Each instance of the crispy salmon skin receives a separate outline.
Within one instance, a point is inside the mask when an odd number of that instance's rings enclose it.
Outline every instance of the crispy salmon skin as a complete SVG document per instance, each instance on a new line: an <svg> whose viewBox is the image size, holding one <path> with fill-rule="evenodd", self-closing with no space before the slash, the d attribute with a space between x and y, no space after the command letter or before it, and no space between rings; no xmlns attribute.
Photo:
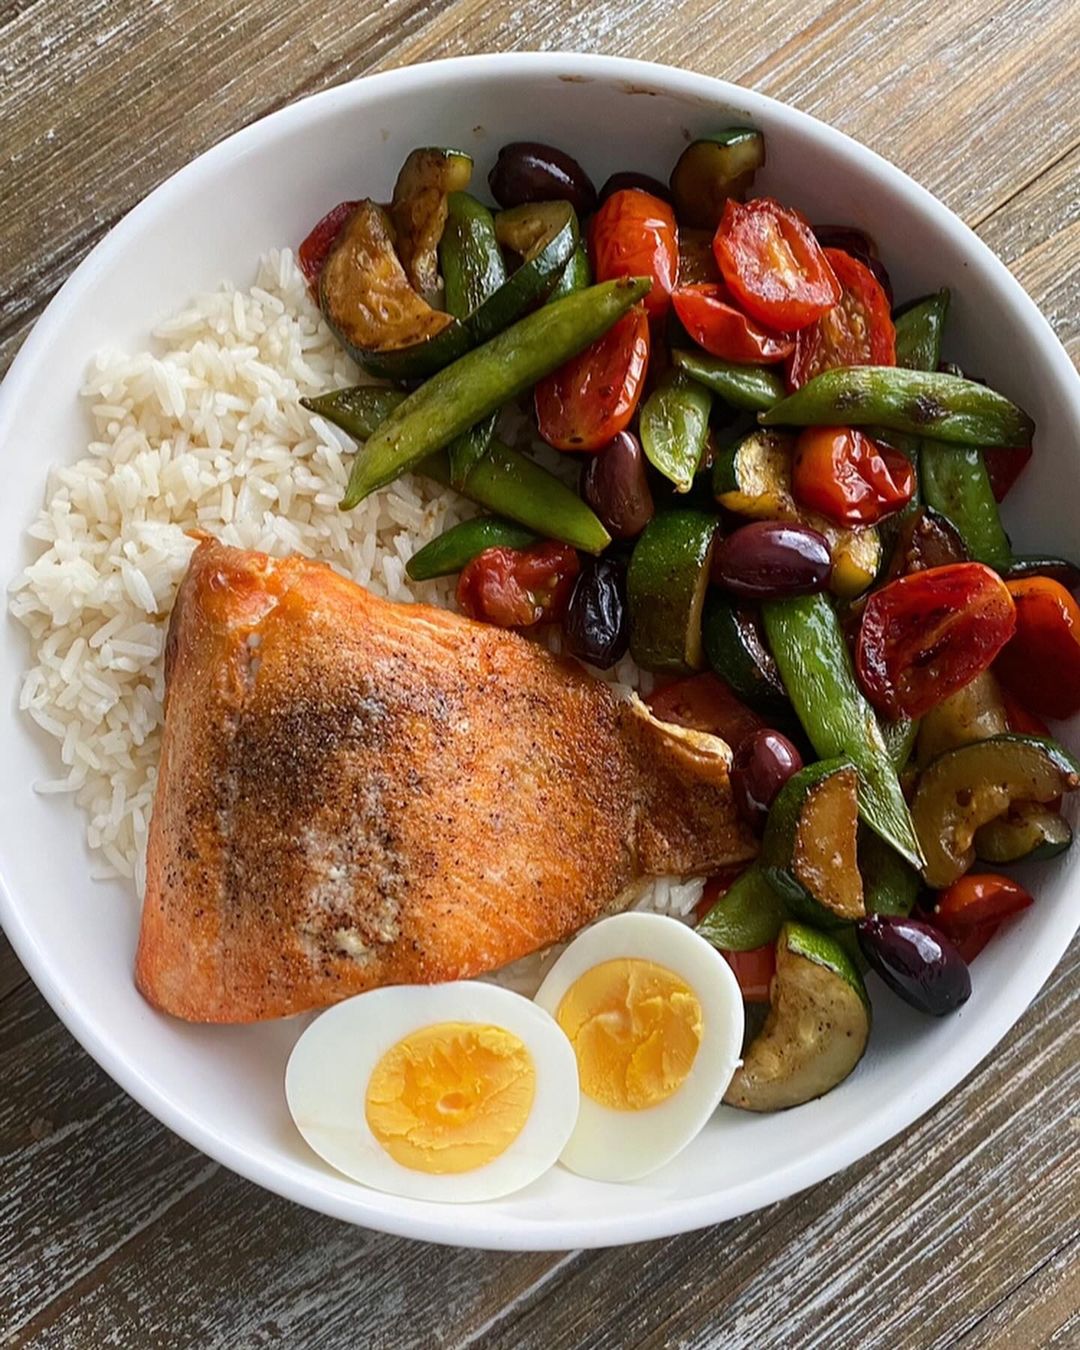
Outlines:
<svg viewBox="0 0 1080 1350"><path fill-rule="evenodd" d="M445 981L479 975L560 940L633 897L635 885L655 875L702 873L752 857L757 847L733 809L724 742L656 722L644 708L526 638L424 604L389 604L321 564L297 557L278 560L204 540L195 551L172 616L167 645L165 730L148 847L147 883L136 963L137 987L158 1008L193 1021L244 1022L313 1010L378 985Z"/></svg>

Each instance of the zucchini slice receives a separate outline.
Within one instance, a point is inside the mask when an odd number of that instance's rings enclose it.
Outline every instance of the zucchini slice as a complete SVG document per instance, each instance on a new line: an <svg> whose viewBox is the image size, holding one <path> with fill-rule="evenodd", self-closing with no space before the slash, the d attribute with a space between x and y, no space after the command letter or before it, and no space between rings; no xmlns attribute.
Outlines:
<svg viewBox="0 0 1080 1350"><path fill-rule="evenodd" d="M655 516L638 538L628 566L627 581L631 655L643 669L683 674L702 669L705 663L702 638L702 614L709 577L717 523L715 517L702 512L675 509Z"/></svg>
<svg viewBox="0 0 1080 1350"><path fill-rule="evenodd" d="M1016 801L1047 803L1080 785L1080 767L1062 747L1050 740L1026 736L1000 735L947 751L932 762L921 775L911 807L912 819L926 859L923 875L928 884L938 889L950 885L966 872L975 859L974 836L979 827L1005 814Z"/></svg>
<svg viewBox="0 0 1080 1350"><path fill-rule="evenodd" d="M1016 862L1045 860L1056 856L1068 849L1072 841L1072 831L1067 821L1058 813L1041 804L1029 802L1017 802L1003 815L982 825L974 834L975 855L982 861L998 865Z"/></svg>
<svg viewBox="0 0 1080 1350"><path fill-rule="evenodd" d="M860 973L842 946L834 938L797 923L787 923L781 931L776 947L776 972L772 986L769 1012L763 1027L745 1051L743 1064L736 1070L723 1100L740 1109L762 1112L786 1109L819 1098L847 1078L863 1056L869 1036L872 1013Z"/></svg>
<svg viewBox="0 0 1080 1350"><path fill-rule="evenodd" d="M477 343L485 341L519 318L530 308L548 298L561 281L579 246L579 229L576 213L567 201L528 204L497 213L494 220L496 236L501 246L521 255L522 261L505 282L467 321Z"/></svg>
<svg viewBox="0 0 1080 1350"><path fill-rule="evenodd" d="M413 149L406 159L398 175L389 212L395 230L398 255L410 284L426 300L433 303L439 292L438 247L447 217L447 200L450 193L465 191L470 182L473 162L469 155L459 150L435 147Z"/></svg>
<svg viewBox="0 0 1080 1350"><path fill-rule="evenodd" d="M795 439L786 433L760 429L724 449L716 457L713 468L713 488L717 503L734 512L755 519L772 519L804 524L820 532L827 541L834 561L830 587L837 596L848 598L862 593L876 577L883 557L880 534L873 525L855 530L839 527L796 502L791 487L791 465Z"/></svg>
<svg viewBox="0 0 1080 1350"><path fill-rule="evenodd" d="M842 757L810 764L792 776L782 788L770 810L763 841L760 864L766 878L798 916L827 927L853 922L865 916L862 880L857 859L858 809L858 774L853 764Z"/></svg>
<svg viewBox="0 0 1080 1350"><path fill-rule="evenodd" d="M917 764L923 769L940 755L959 746L1005 734L1009 728L1004 704L998 682L990 670L986 670L965 686L950 695L926 714L921 720L917 748Z"/></svg>
<svg viewBox="0 0 1080 1350"><path fill-rule="evenodd" d="M424 378L461 355L472 345L465 329L448 314L432 308L411 285L395 249L394 230L388 213L374 201L364 200L348 220L322 270L319 283L320 306L328 324L351 357L370 373L394 379Z"/></svg>
<svg viewBox="0 0 1080 1350"><path fill-rule="evenodd" d="M721 275L712 250L712 241L715 230L688 228L679 229L677 283L679 287L694 284L714 284L721 281Z"/></svg>
<svg viewBox="0 0 1080 1350"><path fill-rule="evenodd" d="M865 913L906 916L910 914L917 900L921 886L919 873L889 845L868 828L859 830L858 862L863 884Z"/></svg>
<svg viewBox="0 0 1080 1350"><path fill-rule="evenodd" d="M776 662L766 644L754 609L737 605L715 589L707 597L703 617L703 643L708 662L716 674L727 683L742 700L759 712L775 715L791 711Z"/></svg>
<svg viewBox="0 0 1080 1350"><path fill-rule="evenodd" d="M680 223L698 229L715 231L720 221L726 200L731 197L742 198L752 183L756 172L765 162L765 144L763 134L752 128L734 127L691 142L681 154L670 176L670 184L676 215Z"/></svg>

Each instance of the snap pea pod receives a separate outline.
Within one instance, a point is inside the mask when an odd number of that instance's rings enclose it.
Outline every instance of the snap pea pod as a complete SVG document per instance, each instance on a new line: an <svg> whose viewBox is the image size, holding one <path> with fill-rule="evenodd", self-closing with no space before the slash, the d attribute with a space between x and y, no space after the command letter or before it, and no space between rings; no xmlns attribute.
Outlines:
<svg viewBox="0 0 1080 1350"><path fill-rule="evenodd" d="M775 941L788 914L786 905L767 880L758 863L753 863L735 881L724 895L716 902L697 926L696 931L718 949L737 951L750 950Z"/></svg>
<svg viewBox="0 0 1080 1350"><path fill-rule="evenodd" d="M672 482L680 494L690 490L704 454L707 442L712 395L706 387L690 378L684 371L676 370L667 373L643 404L639 413L639 436L646 457L659 472Z"/></svg>
<svg viewBox="0 0 1080 1350"><path fill-rule="evenodd" d="M522 549L537 541L537 536L522 526L493 517L480 517L461 522L445 531L413 554L406 566L406 572L412 580L422 581L460 572L468 562L488 548L497 547Z"/></svg>
<svg viewBox="0 0 1080 1350"><path fill-rule="evenodd" d="M755 412L766 412L784 399L784 387L780 376L770 367L734 364L690 349L675 347L671 352L672 362L694 379L711 390L733 406Z"/></svg>
<svg viewBox="0 0 1080 1350"><path fill-rule="evenodd" d="M906 767L918 736L920 724L918 720L902 718L895 721L884 722L881 726L882 735L891 763L898 774Z"/></svg>
<svg viewBox="0 0 1080 1350"><path fill-rule="evenodd" d="M934 294L912 303L897 313L894 318L897 366L920 371L936 371L940 362L943 332L950 299L949 290L943 289Z"/></svg>
<svg viewBox="0 0 1080 1350"><path fill-rule="evenodd" d="M920 453L920 476L924 500L949 520L959 533L970 557L999 570L1007 569L1012 560L1012 550L1002 525L982 454L976 449L965 449L928 440L923 442Z"/></svg>
<svg viewBox="0 0 1080 1350"><path fill-rule="evenodd" d="M466 192L455 192L447 198L447 219L439 246L439 257L445 285L445 307L458 320L466 319L506 283L506 268L496 234L493 214ZM452 485L458 488L489 448L498 416L497 410L460 435L448 448Z"/></svg>
<svg viewBox="0 0 1080 1350"><path fill-rule="evenodd" d="M922 866L923 854L876 716L857 685L848 650L831 602L822 594L765 601L762 611L767 638L791 701L807 735L820 758L848 757L860 772L859 812L867 824L914 866Z"/></svg>
<svg viewBox="0 0 1080 1350"><path fill-rule="evenodd" d="M880 426L892 431L929 436L948 443L978 447L1025 447L1030 444L1034 426L1030 417L1007 398L982 385L939 372L924 372L895 367L862 366L828 369L758 417L762 425L825 425Z"/></svg>
<svg viewBox="0 0 1080 1350"><path fill-rule="evenodd" d="M356 456L340 509L350 510L372 492L390 482L532 385L597 339L649 291L649 278L619 278L575 293L535 311L433 375L394 410L369 439L363 453Z"/></svg>
<svg viewBox="0 0 1080 1350"><path fill-rule="evenodd" d="M863 828L860 832L858 846L858 863L863 882L864 903L867 914L909 915L914 907L922 884L918 873L877 835Z"/></svg>
<svg viewBox="0 0 1080 1350"><path fill-rule="evenodd" d="M485 457L470 472L459 490L462 494L496 514L516 521L541 536L556 539L592 554L600 553L612 540L598 518L576 492L530 458L494 439ZM312 399L300 400L303 406L325 417L362 442L374 435L384 420L408 398L404 391L376 386L360 386L332 392ZM415 466L416 471L447 486L451 484L447 452L433 453Z"/></svg>

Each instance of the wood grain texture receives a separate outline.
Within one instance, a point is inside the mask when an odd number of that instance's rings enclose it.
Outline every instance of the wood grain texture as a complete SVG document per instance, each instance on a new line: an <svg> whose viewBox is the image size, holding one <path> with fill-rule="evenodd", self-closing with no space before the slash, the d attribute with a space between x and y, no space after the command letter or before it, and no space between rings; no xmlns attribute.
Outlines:
<svg viewBox="0 0 1080 1350"><path fill-rule="evenodd" d="M1080 1163L1078 1155L1080 944L992 1059L902 1139L800 1197L714 1230L607 1252L498 1256L433 1248L348 1228L269 1196L197 1155L118 1091L58 1024L0 938L0 1343L15 1346L465 1346L986 1347L1016 1349L1080 1344ZM727 0L549 0L544 5L468 0L291 0L0 0L0 371L5 370L36 316L80 258L150 188L220 137L292 99L375 68L472 51L529 48L600 50L680 64L752 85L827 119L886 155L957 209L1012 268L1080 358L1080 30L1075 0L834 0L768 0L751 10Z"/></svg>

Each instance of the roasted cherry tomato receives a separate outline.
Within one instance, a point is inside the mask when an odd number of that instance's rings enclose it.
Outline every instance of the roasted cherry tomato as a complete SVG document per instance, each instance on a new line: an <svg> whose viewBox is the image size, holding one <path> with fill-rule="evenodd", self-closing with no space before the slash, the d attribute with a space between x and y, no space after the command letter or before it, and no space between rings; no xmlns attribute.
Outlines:
<svg viewBox="0 0 1080 1350"><path fill-rule="evenodd" d="M969 927L952 939L959 954L968 966L979 955L996 933L1001 925L998 921L990 921Z"/></svg>
<svg viewBox="0 0 1080 1350"><path fill-rule="evenodd" d="M757 324L733 305L727 288L721 284L697 284L679 287L672 294L672 302L677 316L691 338L700 346L713 355L734 363L756 364L776 362L786 359L794 349L793 340L785 335L773 333Z"/></svg>
<svg viewBox="0 0 1080 1350"><path fill-rule="evenodd" d="M457 588L458 605L469 617L501 627L525 627L561 619L565 613L580 566L577 551L565 544L547 541L523 550L495 547L485 550L472 559L461 572Z"/></svg>
<svg viewBox="0 0 1080 1350"><path fill-rule="evenodd" d="M931 921L947 935L956 938L973 927L991 923L995 924L1029 907L1034 902L1026 889L1010 878L996 873L967 873L937 895L931 914Z"/></svg>
<svg viewBox="0 0 1080 1350"><path fill-rule="evenodd" d="M653 714L661 720L720 736L736 751L746 738L765 727L763 720L739 700L726 683L713 674L705 673L678 680L654 691L646 700Z"/></svg>
<svg viewBox="0 0 1080 1350"><path fill-rule="evenodd" d="M356 201L345 201L338 204L317 223L299 246L297 257L298 265L313 292L317 291L320 273L345 223L360 204Z"/></svg>
<svg viewBox="0 0 1080 1350"><path fill-rule="evenodd" d="M599 282L626 276L649 276L653 285L643 302L650 319L662 319L669 310L671 292L676 285L679 258L677 225L674 213L669 203L647 192L626 188L611 194L594 215L589 232L590 251L595 280Z"/></svg>
<svg viewBox="0 0 1080 1350"><path fill-rule="evenodd" d="M1016 634L998 658L996 672L1000 680L1025 706L1036 713L1058 719L1070 717L1080 709L1080 607L1068 590L1058 582L1046 577L1033 577L1007 583L1016 608Z"/></svg>
<svg viewBox="0 0 1080 1350"><path fill-rule="evenodd" d="M752 1003L769 1003L771 983L776 969L775 945L771 943L758 948L745 951L722 950L722 954L732 968L745 1001Z"/></svg>
<svg viewBox="0 0 1080 1350"><path fill-rule="evenodd" d="M841 249L825 248L824 253L841 287L840 301L815 322L797 332L787 374L789 388L796 389L827 369L841 366L864 365L895 366L895 331L891 316L889 299L880 283L867 266Z"/></svg>
<svg viewBox="0 0 1080 1350"><path fill-rule="evenodd" d="M841 300L841 287L825 254L803 216L767 197L742 203L729 198L713 242L714 254L723 279L740 306L757 321L783 333L807 328Z"/></svg>
<svg viewBox="0 0 1080 1350"><path fill-rule="evenodd" d="M536 385L535 406L539 432L548 443L558 449L596 451L607 445L631 421L641 395L649 357L650 338L648 317L642 307L635 307L616 322L610 330Z"/></svg>
<svg viewBox="0 0 1080 1350"><path fill-rule="evenodd" d="M1032 457L1033 451L1031 445L1023 448L987 448L982 452L992 492L996 501L1000 503L1007 495Z"/></svg>
<svg viewBox="0 0 1080 1350"><path fill-rule="evenodd" d="M856 645L856 666L861 684L873 704L889 718L919 717L988 668L1013 634L1016 622L1015 604L1004 582L988 567L974 561L924 570L895 580L868 596Z"/></svg>
<svg viewBox="0 0 1080 1350"><path fill-rule="evenodd" d="M903 508L914 496L915 478L911 463L901 452L873 440L858 429L841 427L810 427L800 432L792 468L792 490L797 500L838 525L871 525Z"/></svg>
<svg viewBox="0 0 1080 1350"><path fill-rule="evenodd" d="M1028 736L1033 736L1050 739L1052 734L1046 723L1023 706L1019 700L1006 688L1002 685L1001 694L1007 725L1010 733Z"/></svg>

